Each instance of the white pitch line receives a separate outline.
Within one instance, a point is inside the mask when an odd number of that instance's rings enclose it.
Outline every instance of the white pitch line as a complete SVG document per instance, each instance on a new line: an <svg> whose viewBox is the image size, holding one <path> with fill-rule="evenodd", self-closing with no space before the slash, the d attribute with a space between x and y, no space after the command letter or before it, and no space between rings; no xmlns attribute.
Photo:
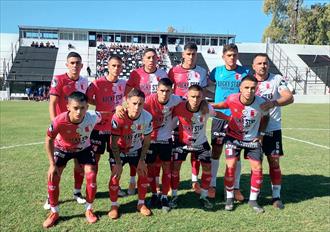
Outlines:
<svg viewBox="0 0 330 232"><path fill-rule="evenodd" d="M300 130L315 131L330 131L330 129L318 128L283 128L281 129L290 130Z"/></svg>
<svg viewBox="0 0 330 232"><path fill-rule="evenodd" d="M17 145L7 146L0 147L0 150L9 149L19 147L26 146L37 145L45 143L43 142L34 142L36 143L21 144Z"/></svg>
<svg viewBox="0 0 330 232"><path fill-rule="evenodd" d="M297 139L292 137L284 136L283 134L283 137L289 139L300 142L308 144L319 147L324 148L330 150L330 147L322 145L321 145L314 143L303 140Z"/></svg>

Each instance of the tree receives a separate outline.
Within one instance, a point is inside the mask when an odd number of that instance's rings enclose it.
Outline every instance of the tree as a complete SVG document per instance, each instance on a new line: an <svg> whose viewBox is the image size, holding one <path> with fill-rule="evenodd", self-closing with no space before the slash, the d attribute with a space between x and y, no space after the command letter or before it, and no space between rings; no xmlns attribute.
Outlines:
<svg viewBox="0 0 330 232"><path fill-rule="evenodd" d="M171 24L169 27L168 25L167 32L172 33L178 32L177 31Z"/></svg>
<svg viewBox="0 0 330 232"><path fill-rule="evenodd" d="M299 43L306 44L314 44L325 45L329 44L330 38L330 4L326 5L327 4L316 4L311 6L311 9L303 9L301 13L300 21L298 27L298 33Z"/></svg>
<svg viewBox="0 0 330 232"><path fill-rule="evenodd" d="M302 7L303 0L264 0L263 12L268 15L272 15L272 20L269 26L265 29L262 40L264 41L269 38L276 43L290 43L313 44L329 44L330 38L330 4L315 4L310 7L312 8Z"/></svg>

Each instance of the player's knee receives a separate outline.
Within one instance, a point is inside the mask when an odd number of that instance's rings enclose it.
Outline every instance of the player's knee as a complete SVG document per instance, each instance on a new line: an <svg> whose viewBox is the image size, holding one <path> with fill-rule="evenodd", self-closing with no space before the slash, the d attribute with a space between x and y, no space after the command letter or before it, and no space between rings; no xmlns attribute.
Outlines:
<svg viewBox="0 0 330 232"><path fill-rule="evenodd" d="M272 168L278 168L280 167L279 158L277 157L271 157L271 155L268 159L269 167Z"/></svg>

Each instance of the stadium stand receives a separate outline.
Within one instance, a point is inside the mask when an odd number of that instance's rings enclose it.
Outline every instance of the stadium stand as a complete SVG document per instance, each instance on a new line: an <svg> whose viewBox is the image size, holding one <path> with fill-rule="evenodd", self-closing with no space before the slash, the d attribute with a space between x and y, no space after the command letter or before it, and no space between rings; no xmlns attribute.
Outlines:
<svg viewBox="0 0 330 232"><path fill-rule="evenodd" d="M299 55L300 58L307 64L309 68L306 69L306 76L310 76L311 74L310 69L316 74L314 78L308 77L308 78L311 82L315 81L316 83L318 76L329 88L330 84L330 65L329 67L330 61L330 57L326 55Z"/></svg>
<svg viewBox="0 0 330 232"><path fill-rule="evenodd" d="M101 43L97 46L96 61L96 77L104 76L108 69L107 64L109 57L113 55L117 55L121 57L123 61L123 70L121 74L120 73L120 78L127 79L129 78L130 73L134 69L142 66L142 58L144 50L149 46L139 45L128 45L117 43L111 43L108 47L105 43ZM163 62L164 60L164 56L167 52L164 47L160 46L159 48L153 48L156 50L158 58L158 68L168 69L167 65Z"/></svg>
<svg viewBox="0 0 330 232"><path fill-rule="evenodd" d="M49 85L51 76L66 72L65 62L67 54L71 51L77 51L82 57L84 67L81 72L81 76L89 76L89 82L106 73L107 69L107 61L110 55L116 54L122 57L124 61L124 67L121 77L127 79L134 68L140 67L143 50L148 47L156 48L159 58L159 66L167 71L173 66L181 62L181 53L186 42L197 41L198 47L198 64L210 72L215 67L224 64L222 58L222 45L226 43L235 42L235 35L190 34L186 33L167 34L162 32L142 32L105 30L95 31L95 29L59 28L19 26L20 30L19 36L9 40L12 44L4 56L1 50L1 86L3 90L10 88L10 93L23 93L27 87L38 88L43 80L45 85ZM251 67L252 56L257 53L267 53L271 62L271 72L280 73L288 79L297 95L322 95L329 94L330 67L329 63L330 51L329 46L262 43L238 43L239 53L239 64ZM50 44L54 44L57 49L31 47L31 43L35 42L47 44L48 40ZM88 75L87 68L90 67L91 75Z"/></svg>
<svg viewBox="0 0 330 232"><path fill-rule="evenodd" d="M182 53L180 52L170 52L169 55L171 62L172 66L174 66L181 63L182 55ZM205 70L210 71L207 62L206 62L202 53L197 53L197 65L203 67Z"/></svg>
<svg viewBox="0 0 330 232"><path fill-rule="evenodd" d="M240 64L249 68L249 70L252 70L252 64L254 56L258 53L239 53L239 62L242 63ZM270 61L270 72L276 74L282 74L277 68L271 60Z"/></svg>

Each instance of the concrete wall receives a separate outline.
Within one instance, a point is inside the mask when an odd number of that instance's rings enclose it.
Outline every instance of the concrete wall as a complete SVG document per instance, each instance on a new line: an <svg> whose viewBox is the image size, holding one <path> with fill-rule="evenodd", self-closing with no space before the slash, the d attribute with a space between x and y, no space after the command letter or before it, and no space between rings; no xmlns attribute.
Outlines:
<svg viewBox="0 0 330 232"><path fill-rule="evenodd" d="M330 104L330 95L294 95L294 103L307 103L322 104Z"/></svg>

